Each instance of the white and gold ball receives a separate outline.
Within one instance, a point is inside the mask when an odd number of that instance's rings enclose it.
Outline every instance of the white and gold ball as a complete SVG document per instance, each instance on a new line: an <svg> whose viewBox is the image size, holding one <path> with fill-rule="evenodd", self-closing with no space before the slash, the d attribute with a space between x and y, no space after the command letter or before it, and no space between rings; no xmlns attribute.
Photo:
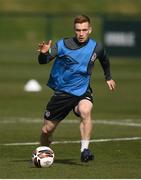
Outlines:
<svg viewBox="0 0 141 180"><path fill-rule="evenodd" d="M44 146L40 146L36 148L32 153L32 160L33 164L37 167L49 167L53 164L55 155L54 156L54 152L50 147Z"/></svg>

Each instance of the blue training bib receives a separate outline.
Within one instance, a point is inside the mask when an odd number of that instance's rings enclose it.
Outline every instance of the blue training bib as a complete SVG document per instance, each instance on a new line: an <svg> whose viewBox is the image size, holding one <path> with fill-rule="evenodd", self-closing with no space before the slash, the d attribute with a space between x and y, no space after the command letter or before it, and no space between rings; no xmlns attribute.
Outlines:
<svg viewBox="0 0 141 180"><path fill-rule="evenodd" d="M96 43L94 40L90 39L86 45L78 49L73 50L66 47L63 39L62 39L57 42L58 50L58 54L53 65L48 83L48 86L56 91L61 91L78 96L80 96L84 94L89 86L90 76L87 71L88 69L88 65L94 52L95 46L96 48Z"/></svg>

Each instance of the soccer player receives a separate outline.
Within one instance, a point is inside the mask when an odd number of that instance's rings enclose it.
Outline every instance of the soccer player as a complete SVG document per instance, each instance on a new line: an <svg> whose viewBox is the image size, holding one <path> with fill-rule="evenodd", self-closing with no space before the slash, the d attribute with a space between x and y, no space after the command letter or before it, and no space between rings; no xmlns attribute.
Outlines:
<svg viewBox="0 0 141 180"><path fill-rule="evenodd" d="M54 59L54 62L47 85L55 91L51 98L46 107L44 114L44 123L42 129L40 143L41 141L41 145L49 146L51 142L51 136L53 132L56 128L60 121L64 119L69 113L72 109L76 116L80 117L80 124L81 146L81 154L80 158L82 162L87 162L94 159L94 156L89 149L89 145L92 129L92 123L91 114L93 105L93 101L92 90L90 84L90 77L91 77L94 65L96 59L99 59L104 72L105 78L108 86L111 91L115 89L115 82L111 76L109 59L102 45L89 37L92 31L91 23L89 17L85 15L79 15L74 18L74 30L75 36L58 40L53 46L51 40L47 43L43 42L39 44L39 49L38 47L39 54L38 58L39 64L46 64Z"/></svg>

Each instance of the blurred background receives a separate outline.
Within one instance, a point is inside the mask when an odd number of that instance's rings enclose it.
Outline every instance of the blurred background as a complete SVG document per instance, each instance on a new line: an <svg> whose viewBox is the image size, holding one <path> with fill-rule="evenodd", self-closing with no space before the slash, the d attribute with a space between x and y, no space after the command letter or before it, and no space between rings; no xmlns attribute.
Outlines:
<svg viewBox="0 0 141 180"><path fill-rule="evenodd" d="M0 119L21 118L21 117L26 118L30 117L35 118L42 118L43 113L45 106L49 99L52 92L46 85L52 63L43 66L38 64L37 57L38 55L37 50L39 42L44 41L53 40L53 43L60 38L73 36L73 19L76 14L85 14L91 17L93 29L92 38L104 44L110 58L112 75L117 84L117 89L114 93L110 93L105 82L102 69L98 61L96 62L91 83L95 93L95 106L93 114L94 119L141 119L141 94L141 34L141 0L86 0L73 0L69 1L63 0L39 0L30 1L32 0L0 0ZM30 79L34 79L41 85L42 90L38 92L28 92L24 90L26 84ZM68 118L75 118L73 114L70 114Z"/></svg>

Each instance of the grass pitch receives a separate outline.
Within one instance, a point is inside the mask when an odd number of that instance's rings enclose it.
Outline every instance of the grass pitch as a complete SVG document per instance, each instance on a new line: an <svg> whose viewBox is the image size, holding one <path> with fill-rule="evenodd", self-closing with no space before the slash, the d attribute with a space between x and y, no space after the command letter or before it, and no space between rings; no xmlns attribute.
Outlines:
<svg viewBox="0 0 141 180"><path fill-rule="evenodd" d="M95 160L86 164L80 162L80 143L75 142L80 140L79 129L79 120L71 112L65 121L60 124L54 135L54 141L60 142L57 144L53 144L52 147L55 153L55 163L49 168L35 168L31 162L31 155L33 150L38 146L37 142L39 141L40 131L42 124L42 117L44 108L52 93L52 91L46 87L45 83L48 77L51 64L43 66L38 65L37 60L27 61L28 58L22 57L20 60L17 58L8 61L7 57L6 60L1 60L0 73L1 84L0 95L0 151L1 156L0 161L0 178L40 178L47 178L88 178L141 178L141 162L140 158L141 140L141 115L140 106L141 102L140 97L141 87L140 83L141 77L140 69L141 65L141 60L112 59L111 64L113 76L117 83L117 89L114 93L109 91L103 78L102 69L97 61L92 78L92 86L95 92L94 94L95 100L93 112L94 126L92 137L93 142L90 145L90 149L95 153ZM36 78L43 88L41 92L34 93L24 92L24 84L32 77ZM69 142L64 145L63 141Z"/></svg>
<svg viewBox="0 0 141 180"><path fill-rule="evenodd" d="M99 62L96 62L91 81L91 85L94 91L94 108L92 113L92 117L95 121L92 139L97 141L91 142L90 147L96 156L95 160L87 164L81 163L80 160L80 143L72 143L62 144L62 141L75 141L80 140L79 129L79 123L61 123L54 135L54 140L61 142L58 144L53 144L52 147L55 153L55 161L52 167L48 168L35 168L31 163L31 156L32 152L38 145L33 142L39 142L40 131L42 123L43 113L45 106L51 95L52 91L45 85L49 75L51 64L45 65L38 65L37 58L36 47L37 43L31 41L33 44L15 42L9 41L9 46L8 51L6 41L0 45L1 50L2 48L0 63L0 147L0 178L34 178L44 179L53 178L125 178L141 178L141 162L140 158L141 140L141 110L140 112L141 102L140 96L141 88L141 60L137 59L111 58L111 64L112 74L117 84L117 88L115 92L110 92L107 87ZM41 92L34 93L24 92L24 86L29 79L35 79L41 84L42 88ZM69 120L76 120L76 117L71 112L67 118ZM31 146L25 143L33 143ZM18 143L18 145L14 145L13 143ZM102 141L106 139L110 141ZM24 146L20 144L24 142Z"/></svg>
<svg viewBox="0 0 141 180"><path fill-rule="evenodd" d="M24 119L25 121L19 119L13 120L12 118L10 124L10 117L9 120L1 120L0 133L1 131L0 143L1 141L0 150L1 156L0 163L0 167L1 171L0 176L2 178L37 178L41 179L42 178L46 179L51 178L68 178L80 178L78 179L85 178L118 178L141 178L140 167L141 162L140 158L141 138L140 134L141 124L140 120L132 121L122 120L123 125L118 125L119 121L108 120L107 122L113 122L113 124L106 124L101 121L96 120L92 137L95 141L90 144L90 148L95 154L95 160L88 163L80 163L80 143L75 140L79 140L79 134L78 130L79 126L79 120L76 124L76 120L64 120L64 123L62 122L56 131L54 135L54 140L58 143L51 146L55 153L55 159L54 163L51 167L47 168L37 168L32 165L31 161L31 157L32 151L39 145L35 143L38 142L41 123L40 124L40 120L28 119ZM140 139L136 140L131 139L134 137L140 137ZM31 142L36 144L30 145ZM127 140L126 138L130 138ZM120 138L119 140L116 138ZM17 145L14 143L18 143Z"/></svg>

